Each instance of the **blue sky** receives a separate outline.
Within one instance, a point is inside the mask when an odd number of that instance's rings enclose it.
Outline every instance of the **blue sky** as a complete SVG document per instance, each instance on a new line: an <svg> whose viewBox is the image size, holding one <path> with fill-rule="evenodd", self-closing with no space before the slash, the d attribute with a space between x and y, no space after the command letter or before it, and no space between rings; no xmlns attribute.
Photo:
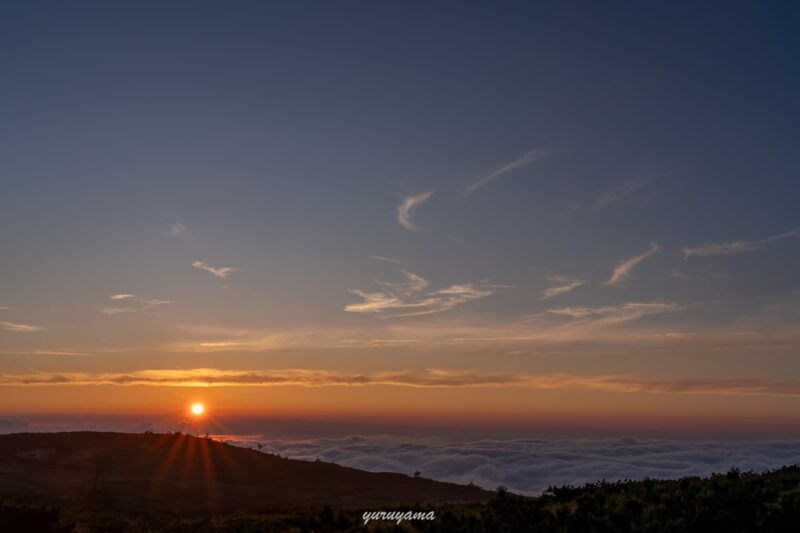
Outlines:
<svg viewBox="0 0 800 533"><path fill-rule="evenodd" d="M699 379L715 407L704 414L737 410L731 395L759 396L760 410L792 412L800 391L798 348L800 232L797 211L798 50L791 7L750 3L602 6L585 3L343 3L242 3L32 4L6 4L0 23L0 112L0 307L0 374L9 375L1 393L19 410L34 409L18 382L33 374L73 374L74 387L95 386L99 373L199 369L241 372L295 371L355 373L380 387L412 387L388 405L431 383L431 370L452 374L459 386L524 389L573 391L571 413L585 413L594 404L589 391L614 389L608 406L629 404L625 394L651 394L649 402L673 413L693 401L674 396L699 394L685 379ZM435 382L437 401L460 402L448 383ZM384 372L413 372L412 378L386 379ZM286 389L309 385L292 373ZM331 383L329 374L314 374L314 386ZM496 410L526 410L497 400ZM121 410L131 392L117 393ZM523 383L509 382L508 375L527 376Z"/></svg>

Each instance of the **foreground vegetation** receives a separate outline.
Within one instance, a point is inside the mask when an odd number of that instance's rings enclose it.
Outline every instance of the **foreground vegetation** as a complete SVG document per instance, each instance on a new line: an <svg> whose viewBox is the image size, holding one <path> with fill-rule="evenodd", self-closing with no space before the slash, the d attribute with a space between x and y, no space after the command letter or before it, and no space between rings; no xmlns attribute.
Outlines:
<svg viewBox="0 0 800 533"><path fill-rule="evenodd" d="M417 512L435 510L435 521L405 521L399 524L385 521L374 521L365 526L360 511L324 509L312 512L272 512L261 514L196 518L174 516L105 512L80 513L73 515L51 508L7 501L0 504L0 531L94 532L121 531L144 532L333 532L380 531L417 532L537 532L593 531L624 532L752 532L800 532L800 466L791 466L763 474L743 473L736 470L706 478L691 477L672 481L653 480L593 483L580 487L569 486L549 489L539 497L525 497L512 494L501 487L486 504L459 505L416 508Z"/></svg>

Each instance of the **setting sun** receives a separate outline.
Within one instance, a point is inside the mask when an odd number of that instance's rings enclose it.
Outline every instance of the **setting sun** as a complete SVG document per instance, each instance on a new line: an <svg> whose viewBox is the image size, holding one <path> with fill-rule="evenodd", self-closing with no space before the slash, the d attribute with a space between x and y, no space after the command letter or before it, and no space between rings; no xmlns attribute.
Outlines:
<svg viewBox="0 0 800 533"><path fill-rule="evenodd" d="M198 402L193 404L192 405L190 409L192 414L196 416L199 416L203 414L205 410L204 405Z"/></svg>

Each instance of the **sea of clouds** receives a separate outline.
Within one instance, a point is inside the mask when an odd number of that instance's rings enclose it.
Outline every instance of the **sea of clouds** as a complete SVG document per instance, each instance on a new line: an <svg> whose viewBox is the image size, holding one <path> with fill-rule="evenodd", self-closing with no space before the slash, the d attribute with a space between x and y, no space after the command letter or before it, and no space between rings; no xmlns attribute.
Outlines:
<svg viewBox="0 0 800 533"><path fill-rule="evenodd" d="M673 479L688 476L704 476L736 467L743 471L763 471L800 463L800 439L793 435L781 440L764 436L757 439L728 437L717 440L701 437L670 438L661 436L604 438L598 436L562 438L556 437L491 439L476 435L440 434L434 437L401 434L381 431L348 435L340 431L367 429L339 425L270 423L271 436L262 435L263 421L226 428L235 432L210 435L235 445L249 447L291 458L311 461L320 460L374 472L397 472L412 475L417 471L427 478L464 484L472 482L491 491L502 485L518 493L536 494L550 486L579 485L604 479L610 481L626 479L637 480L645 478ZM0 432L100 430L107 431L172 431L176 429L123 420L49 421L0 420Z"/></svg>
<svg viewBox="0 0 800 533"><path fill-rule="evenodd" d="M465 484L472 482L489 490L502 486L516 492L535 494L550 486L575 485L602 480L642 479L647 477L669 479L691 476L702 476L736 467L744 471L762 471L800 462L800 441L740 442L690 441L625 438L609 439L553 439L481 440L470 442L454 443L420 440L409 441L393 436L355 436L300 440L279 440L261 441L251 436L231 443L254 447L260 441L263 451L303 460L320 460L374 472L397 472L409 474L419 471L423 477Z"/></svg>

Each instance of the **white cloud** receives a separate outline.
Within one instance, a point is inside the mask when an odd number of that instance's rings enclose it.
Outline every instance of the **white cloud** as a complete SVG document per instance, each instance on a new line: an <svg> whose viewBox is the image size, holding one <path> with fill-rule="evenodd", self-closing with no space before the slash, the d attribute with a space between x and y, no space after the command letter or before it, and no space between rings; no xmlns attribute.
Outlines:
<svg viewBox="0 0 800 533"><path fill-rule="evenodd" d="M610 286L614 286L618 285L630 276L631 271L640 263L652 255L658 252L661 248L655 243L651 243L648 250L640 254L624 260L620 262L618 266L613 271L612 275L605 284Z"/></svg>
<svg viewBox="0 0 800 533"><path fill-rule="evenodd" d="M195 268L206 271L221 279L225 279L229 274L238 270L238 269L231 267L214 267L203 261L194 261L191 265Z"/></svg>
<svg viewBox="0 0 800 533"><path fill-rule="evenodd" d="M556 285L554 285L543 290L541 294L541 300L547 300L569 292L585 284L584 280L566 278L561 276L549 276L548 280Z"/></svg>
<svg viewBox="0 0 800 533"><path fill-rule="evenodd" d="M356 289L349 291L361 297L362 301L346 305L344 310L353 313L369 313L383 318L419 316L443 312L470 301L478 300L494 293L488 286L473 284L462 284L452 285L441 289L428 291L429 282L420 276L410 272L403 271L406 280L402 282L377 282L383 287L383 291L371 292Z"/></svg>
<svg viewBox="0 0 800 533"><path fill-rule="evenodd" d="M418 231L421 229L413 223L413 219L416 209L430 198L435 193L434 189L417 195L404 197L397 208L397 220L400 225L411 231Z"/></svg>
<svg viewBox="0 0 800 533"><path fill-rule="evenodd" d="M174 222L171 226L167 233L169 236L176 237L180 237L189 235L188 229L183 223L179 222Z"/></svg>
<svg viewBox="0 0 800 533"><path fill-rule="evenodd" d="M126 294L122 293L124 294L115 294L110 296L111 301L112 300L121 300L134 298L137 296L133 294Z"/></svg>
<svg viewBox="0 0 800 533"><path fill-rule="evenodd" d="M17 332L34 332L43 330L44 328L40 326L28 324L11 322L5 321L0 321L0 328L4 329L8 331Z"/></svg>
<svg viewBox="0 0 800 533"><path fill-rule="evenodd" d="M657 179L653 176L642 178L628 181L605 193L598 198L594 205L594 209L602 209L623 201L632 195L648 186Z"/></svg>
<svg viewBox="0 0 800 533"><path fill-rule="evenodd" d="M503 165L472 183L467 186L465 190L467 196L472 193L503 175L525 165L542 160L560 151L562 149L551 146L534 149L527 152L515 160Z"/></svg>
<svg viewBox="0 0 800 533"><path fill-rule="evenodd" d="M708 244L688 247L684 247L683 251L686 258L693 256L704 257L725 255L743 253L756 251L766 247L774 242L781 240L800 236L800 229L796 229L758 240L752 240L748 241L744 240L724 243Z"/></svg>

